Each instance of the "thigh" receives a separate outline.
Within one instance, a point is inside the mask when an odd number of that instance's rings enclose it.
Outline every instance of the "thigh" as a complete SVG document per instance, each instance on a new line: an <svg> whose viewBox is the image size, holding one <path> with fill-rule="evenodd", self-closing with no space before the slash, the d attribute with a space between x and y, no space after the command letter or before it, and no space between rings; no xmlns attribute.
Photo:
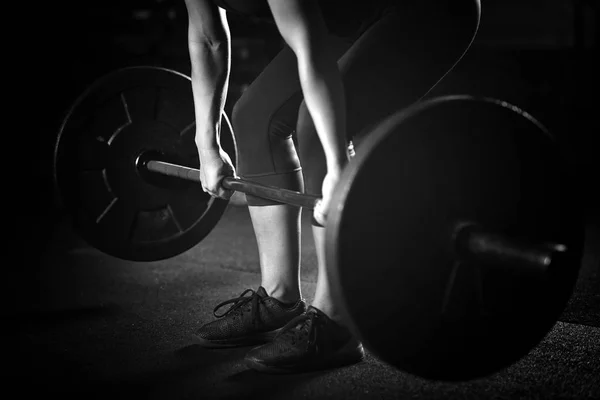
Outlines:
<svg viewBox="0 0 600 400"><path fill-rule="evenodd" d="M348 116L348 133L355 143L360 141L372 126L396 111L406 107L424 97L453 67L461 58L471 44L479 24L479 0L447 0L429 1L423 0L402 2L388 9L381 18L364 33L343 56L339 63L346 90Z"/></svg>

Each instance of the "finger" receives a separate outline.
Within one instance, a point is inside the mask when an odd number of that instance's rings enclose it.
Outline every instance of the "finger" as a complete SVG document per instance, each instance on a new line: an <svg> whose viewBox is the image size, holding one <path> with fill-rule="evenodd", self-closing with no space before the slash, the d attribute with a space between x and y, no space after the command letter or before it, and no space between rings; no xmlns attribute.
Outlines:
<svg viewBox="0 0 600 400"><path fill-rule="evenodd" d="M326 226L327 219L325 215L321 213L317 212L314 212L313 215L314 220L321 226Z"/></svg>
<svg viewBox="0 0 600 400"><path fill-rule="evenodd" d="M317 223L323 226L325 226L327 219L327 213L324 205L322 201L318 201L313 211L313 217Z"/></svg>
<svg viewBox="0 0 600 400"><path fill-rule="evenodd" d="M213 191L212 191L207 188L203 188L203 190L204 192L212 197L217 197L217 194Z"/></svg>
<svg viewBox="0 0 600 400"><path fill-rule="evenodd" d="M217 194L213 191L212 191L208 188L203 186L202 189L204 192L212 197L217 197Z"/></svg>

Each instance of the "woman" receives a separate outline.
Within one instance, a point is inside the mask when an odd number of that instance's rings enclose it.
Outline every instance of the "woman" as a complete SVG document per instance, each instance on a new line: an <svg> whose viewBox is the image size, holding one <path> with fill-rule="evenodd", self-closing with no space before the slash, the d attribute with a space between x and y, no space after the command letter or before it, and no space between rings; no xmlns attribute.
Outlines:
<svg viewBox="0 0 600 400"><path fill-rule="evenodd" d="M258 245L261 270L261 285L257 291L248 289L241 296L218 305L233 304L225 314L201 327L196 334L199 344L212 348L264 344L249 351L245 358L249 367L266 372L295 372L351 364L364 359L363 348L346 327L331 296L324 254L324 231L331 195L349 158L348 145L351 139L360 151L360 139L382 118L419 100L456 64L471 44L478 27L480 12L479 0L398 1L384 0L353 2L338 0L186 0L189 17L189 47L192 69L192 85L196 117L196 141L204 190L215 197L228 198L233 194L219 185L223 177L235 174L262 183L323 196L313 215L313 231L318 263L318 279L313 304L307 308L300 291L300 209L247 195L247 200ZM286 45L244 93L234 107L232 119L238 150L238 170L234 172L230 159L219 144L220 118L225 102L230 70L230 35L225 12L233 12L267 18L275 23ZM297 136L298 153L295 148L293 134Z"/></svg>

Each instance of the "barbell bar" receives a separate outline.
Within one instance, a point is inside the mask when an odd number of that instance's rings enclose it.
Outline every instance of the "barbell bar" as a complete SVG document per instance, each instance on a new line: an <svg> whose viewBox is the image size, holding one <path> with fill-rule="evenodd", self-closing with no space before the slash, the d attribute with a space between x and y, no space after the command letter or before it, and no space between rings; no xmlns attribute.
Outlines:
<svg viewBox="0 0 600 400"><path fill-rule="evenodd" d="M487 232L474 224L460 223L452 234L458 254L475 262L485 262L481 265L489 264L497 265L507 268L516 268L522 271L527 270L537 273L545 273L552 268L561 268L557 264L567 250L563 244L551 244L527 243L518 241L493 232ZM237 177L225 177L221 183L224 188L298 207L314 209L321 197L267 185ZM138 158L137 164L138 168L173 177L201 184L199 169L188 167L153 159L147 159L143 155Z"/></svg>
<svg viewBox="0 0 600 400"><path fill-rule="evenodd" d="M320 198L316 196L276 187L262 184L241 178L225 177L221 183L224 188L245 193L272 200L277 202L304 208L314 209ZM145 168L149 171L198 183L201 183L199 169L179 165L158 160L150 160L138 162L138 168Z"/></svg>

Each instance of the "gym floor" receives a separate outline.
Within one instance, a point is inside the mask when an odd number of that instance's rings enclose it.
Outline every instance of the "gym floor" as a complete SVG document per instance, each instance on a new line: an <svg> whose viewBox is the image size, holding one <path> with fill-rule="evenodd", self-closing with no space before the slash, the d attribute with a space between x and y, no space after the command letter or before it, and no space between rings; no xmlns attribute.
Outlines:
<svg viewBox="0 0 600 400"><path fill-rule="evenodd" d="M34 283L21 288L15 303L30 303L27 310L8 318L8 339L17 334L17 341L8 340L11 357L2 361L12 371L8 383L14 383L21 399L36 394L60 394L61 398L219 399L226 398L296 399L303 398L360 399L418 398L423 399L591 399L600 397L600 280L598 268L600 257L600 235L597 223L588 225L583 266L574 296L560 320L546 338L523 359L507 369L486 378L458 384L432 382L401 372L369 355L363 363L341 369L294 375L266 375L247 369L241 360L248 349L208 350L191 345L190 334L199 325L212 319L212 310L219 302L238 296L245 288L256 288L260 282L258 255L247 208L230 205L223 218L210 235L194 248L169 260L145 263L128 262L110 257L89 246L74 233L66 216L56 219L51 237L43 251L41 268ZM302 282L303 295L310 303L315 288L316 268L308 213L303 213Z"/></svg>

